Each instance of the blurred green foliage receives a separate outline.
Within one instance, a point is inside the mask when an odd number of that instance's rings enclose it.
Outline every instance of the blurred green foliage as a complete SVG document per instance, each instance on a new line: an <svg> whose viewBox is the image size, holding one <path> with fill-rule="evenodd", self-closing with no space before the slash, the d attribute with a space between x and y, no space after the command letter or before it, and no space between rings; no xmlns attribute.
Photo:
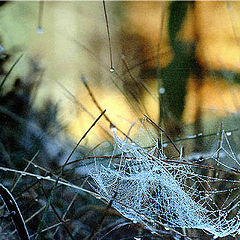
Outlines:
<svg viewBox="0 0 240 240"><path fill-rule="evenodd" d="M189 2L172 2L169 7L170 15L169 14L168 30L170 42L174 55L173 59L169 65L159 71L160 76L157 77L161 79L166 94L164 96L165 99L164 104L167 104L167 108L177 120L181 120L184 108L185 99L186 93L186 87L187 81L192 71L195 59L194 58L195 49L194 44L190 45L182 41L177 39L178 34L182 26L188 7ZM163 107L166 108L166 106Z"/></svg>

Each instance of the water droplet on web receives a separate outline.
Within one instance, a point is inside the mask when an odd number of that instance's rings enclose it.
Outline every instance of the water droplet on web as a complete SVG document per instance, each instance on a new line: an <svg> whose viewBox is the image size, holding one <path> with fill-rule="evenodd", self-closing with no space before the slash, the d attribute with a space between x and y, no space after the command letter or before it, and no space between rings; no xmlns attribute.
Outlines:
<svg viewBox="0 0 240 240"><path fill-rule="evenodd" d="M43 30L42 27L38 27L37 30L38 35L39 34L43 34Z"/></svg>
<svg viewBox="0 0 240 240"><path fill-rule="evenodd" d="M197 135L190 135L192 136L187 136L188 139L192 139L196 138Z"/></svg>
<svg viewBox="0 0 240 240"><path fill-rule="evenodd" d="M44 178L48 179L51 179L51 177L49 175Z"/></svg>
<svg viewBox="0 0 240 240"><path fill-rule="evenodd" d="M134 222L132 223L137 224L137 221L135 220L132 221Z"/></svg>
<svg viewBox="0 0 240 240"><path fill-rule="evenodd" d="M212 199L211 198L211 194L209 193L207 193L205 194L206 198Z"/></svg>
<svg viewBox="0 0 240 240"><path fill-rule="evenodd" d="M227 137L228 136L231 136L232 134L232 132L226 132Z"/></svg>
<svg viewBox="0 0 240 240"><path fill-rule="evenodd" d="M162 145L165 149L168 145L168 143L165 143Z"/></svg>
<svg viewBox="0 0 240 240"><path fill-rule="evenodd" d="M43 178L41 176L37 176L38 181L39 180Z"/></svg>
<svg viewBox="0 0 240 240"><path fill-rule="evenodd" d="M113 73L115 70L113 66L110 68L110 72Z"/></svg>
<svg viewBox="0 0 240 240"><path fill-rule="evenodd" d="M97 195L96 198L97 199L101 199L101 196Z"/></svg>
<svg viewBox="0 0 240 240"><path fill-rule="evenodd" d="M167 231L171 230L167 227L165 227L165 230Z"/></svg>
<svg viewBox="0 0 240 240"><path fill-rule="evenodd" d="M214 234L213 239L217 239L218 237L219 236L215 235Z"/></svg>
<svg viewBox="0 0 240 240"><path fill-rule="evenodd" d="M164 94L165 92L165 88L160 88L159 91L160 94Z"/></svg>

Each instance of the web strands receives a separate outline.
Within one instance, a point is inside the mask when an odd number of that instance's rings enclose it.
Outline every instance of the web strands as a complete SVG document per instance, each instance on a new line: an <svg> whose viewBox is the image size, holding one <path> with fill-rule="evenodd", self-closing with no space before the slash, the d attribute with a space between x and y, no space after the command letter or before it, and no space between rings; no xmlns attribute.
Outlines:
<svg viewBox="0 0 240 240"><path fill-rule="evenodd" d="M192 228L204 230L212 234L217 238L238 233L240 223L238 215L239 207L238 196L231 200L231 195L235 188L217 190L216 187L221 183L225 184L227 183L238 184L238 181L232 181L218 178L214 176L203 175L195 172L193 166L186 164L181 164L174 162L168 162L163 150L159 149L156 139L151 139L154 147L148 148L140 147L138 143L132 143L126 140L122 140L115 134L116 150L122 153L118 160L112 158L104 164L96 159L94 171L91 172L91 176L97 185L96 190L103 199L109 202L117 191L117 194L112 206L122 214L122 215L136 223L138 222L144 225L152 231L157 232L159 224L171 228ZM221 199L221 204L216 204L215 199L220 196L223 192L224 199ZM216 155L212 155L211 161L216 159ZM220 162L218 153L218 164ZM158 156L155 155L158 150Z"/></svg>

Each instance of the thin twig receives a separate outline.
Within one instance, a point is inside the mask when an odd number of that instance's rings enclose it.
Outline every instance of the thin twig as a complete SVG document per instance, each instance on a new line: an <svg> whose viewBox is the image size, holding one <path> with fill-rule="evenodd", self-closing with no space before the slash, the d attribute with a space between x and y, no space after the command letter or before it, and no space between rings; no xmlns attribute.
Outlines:
<svg viewBox="0 0 240 240"><path fill-rule="evenodd" d="M114 72L113 61L112 50L111 39L110 34L110 30L109 26L108 17L106 9L105 0L103 0L104 15L105 17L107 31L108 39L109 46L110 62L110 71L113 72Z"/></svg>
<svg viewBox="0 0 240 240"><path fill-rule="evenodd" d="M60 181L60 179L63 173L63 171L65 167L69 161L75 151L82 141L96 124L104 114L106 111L105 109L92 124L81 138L71 152L65 162L61 167L61 171L54 183L54 184L50 192L50 196L48 199L48 203L47 201L46 207L43 214L41 221L38 228L37 233L36 240L39 238L41 232L43 227L43 223L45 222L46 215L50 205L51 205L51 201L53 197L54 193L55 190L57 186Z"/></svg>
<svg viewBox="0 0 240 240"><path fill-rule="evenodd" d="M76 150L82 141L84 138L85 140L85 138L91 130L96 124L105 113L106 111L106 109L102 111L102 112L92 124L89 128L81 138L72 151L65 162L62 167L62 169L66 166L73 154Z"/></svg>
<svg viewBox="0 0 240 240"><path fill-rule="evenodd" d="M96 99L89 86L88 85L87 80L85 76L82 76L81 79L88 92L89 95L96 106L99 110L101 112L103 111L100 105ZM130 137L114 124L106 114L105 113L104 118L109 122L110 126L114 127L122 134L128 139L132 142L134 142Z"/></svg>
<svg viewBox="0 0 240 240"><path fill-rule="evenodd" d="M13 64L2 80L0 84L0 91L1 89L8 78L10 74L13 70L14 68L23 56L23 53L22 56L21 54Z"/></svg>
<svg viewBox="0 0 240 240"><path fill-rule="evenodd" d="M167 138L174 147L175 149L178 153L180 156L180 151L177 147L173 140L169 137L165 131L161 128L150 118L146 115L144 113L144 115L150 123L151 123L159 130L164 133Z"/></svg>
<svg viewBox="0 0 240 240"><path fill-rule="evenodd" d="M0 194L7 207L7 208L11 215L13 221L17 230L19 237L23 240L30 240L27 228L26 227L23 217L19 208L13 196L7 188L5 188L1 183L0 185Z"/></svg>
<svg viewBox="0 0 240 240"><path fill-rule="evenodd" d="M38 23L37 32L39 33L43 33L42 23L43 15L44 1L45 0L39 0L39 8L38 19Z"/></svg>
<svg viewBox="0 0 240 240"><path fill-rule="evenodd" d="M72 93L63 85L58 81L56 79L57 84L70 96L68 97L71 97L73 103L74 103L90 116L93 119L95 119L93 114L90 112L88 110ZM109 136L112 138L112 136L107 129L106 129L100 124L99 123L100 128Z"/></svg>
<svg viewBox="0 0 240 240"><path fill-rule="evenodd" d="M155 97L145 85L142 81L137 81L137 80L132 74L129 68L125 59L123 58L122 57L122 61L127 71L127 72L134 83L135 83L139 90L140 90L139 84L154 100L158 100L159 99ZM145 108L145 105L144 108L146 112L147 112Z"/></svg>
<svg viewBox="0 0 240 240"><path fill-rule="evenodd" d="M115 192L112 198L108 204L104 212L103 213L101 218L99 222L95 228L93 230L88 238L88 240L92 240L96 234L97 234L101 227L104 220L108 213L108 211L111 207L113 202L115 199L117 195L117 192Z"/></svg>
<svg viewBox="0 0 240 240"><path fill-rule="evenodd" d="M39 151L37 151L37 152L33 157L31 160L31 162L30 160L24 170L24 172L27 171L28 168L33 162L38 155L39 153ZM20 175L16 181L14 181L14 184L12 188L11 187L11 192L13 192L13 190L14 190L16 186L19 182L21 179L23 175Z"/></svg>
<svg viewBox="0 0 240 240"><path fill-rule="evenodd" d="M74 240L74 238L71 232L65 224L64 220L62 219L56 210L53 204L50 202L50 205L53 211L59 222L60 222L64 225L63 226L71 239ZM48 198L48 196L45 191L43 187L42 186L42 190L46 198Z"/></svg>

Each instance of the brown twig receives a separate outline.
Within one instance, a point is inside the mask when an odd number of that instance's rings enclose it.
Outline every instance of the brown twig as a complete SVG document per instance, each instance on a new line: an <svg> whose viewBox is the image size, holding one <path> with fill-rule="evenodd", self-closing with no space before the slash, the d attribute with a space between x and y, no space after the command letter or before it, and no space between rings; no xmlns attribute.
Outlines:
<svg viewBox="0 0 240 240"><path fill-rule="evenodd" d="M88 92L88 93L91 98L93 102L99 110L101 112L103 111L101 107L97 101L89 86L88 85L87 80L85 76L82 76L81 79ZM109 122L110 126L113 126L122 134L128 139L132 142L134 142L130 137L115 125L105 113L104 118Z"/></svg>
<svg viewBox="0 0 240 240"><path fill-rule="evenodd" d="M180 156L180 151L177 147L173 140L169 137L165 131L160 127L149 117L145 114L144 115L151 124L152 122L153 126L154 126L159 130L164 133L167 138L169 141L171 143L178 153Z"/></svg>

